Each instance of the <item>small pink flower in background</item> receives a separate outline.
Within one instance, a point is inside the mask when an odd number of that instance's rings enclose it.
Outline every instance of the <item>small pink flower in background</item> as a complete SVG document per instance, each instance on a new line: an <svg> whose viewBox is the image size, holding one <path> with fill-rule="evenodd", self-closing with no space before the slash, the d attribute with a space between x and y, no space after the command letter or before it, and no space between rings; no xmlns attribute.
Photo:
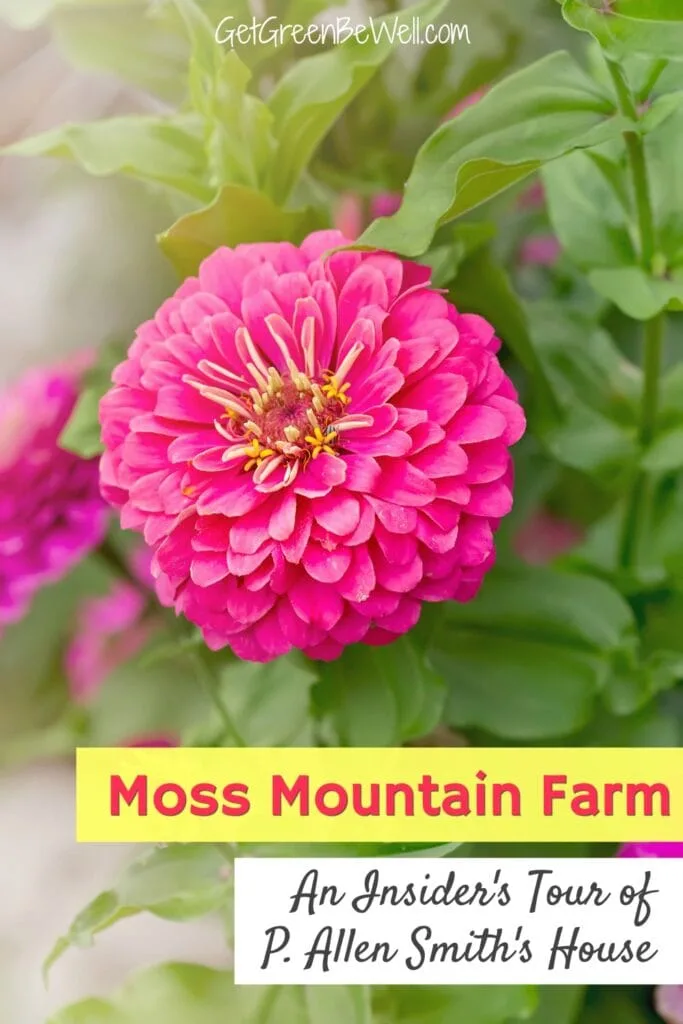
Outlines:
<svg viewBox="0 0 683 1024"><path fill-rule="evenodd" d="M162 735L153 735L138 737L125 743L124 746L131 748L172 748L180 745L177 737Z"/></svg>
<svg viewBox="0 0 683 1024"><path fill-rule="evenodd" d="M538 178L519 196L518 203L519 209L536 210L545 207L546 199L545 191L542 180Z"/></svg>
<svg viewBox="0 0 683 1024"><path fill-rule="evenodd" d="M355 240L362 232L365 226L364 222L362 201L359 196L353 193L347 193L340 196L334 215L334 225L348 239Z"/></svg>
<svg viewBox="0 0 683 1024"><path fill-rule="evenodd" d="M542 510L530 518L517 533L513 543L516 554L530 565L543 565L568 552L583 540L583 532L574 524Z"/></svg>
<svg viewBox="0 0 683 1024"><path fill-rule="evenodd" d="M370 210L371 218L388 217L392 215L401 207L402 197L400 193L388 192L381 192L372 198L370 206Z"/></svg>
<svg viewBox="0 0 683 1024"><path fill-rule="evenodd" d="M520 249L519 259L522 265L536 265L550 267L556 263L561 253L561 247L557 238L549 233L544 235L533 235L524 240Z"/></svg>
<svg viewBox="0 0 683 1024"><path fill-rule="evenodd" d="M210 649L228 647L245 660L268 661L297 648L316 659L335 659L349 643L388 644L416 625L423 601L471 600L494 560L494 531L512 506L510 448L524 433L524 413L496 355L500 346L492 326L479 316L461 314L429 284L430 270L383 252L327 251L349 243L338 231L310 235L298 249L287 243L252 244L217 250L138 333L99 410L105 451L101 464L102 494L121 510L122 526L141 532L154 551L153 570L160 600L199 626Z"/></svg>
<svg viewBox="0 0 683 1024"><path fill-rule="evenodd" d="M444 116L443 121L447 121L451 120L479 102L490 90L490 85L485 85L469 94L455 104L453 108Z"/></svg>
<svg viewBox="0 0 683 1024"><path fill-rule="evenodd" d="M666 1024L683 1024L683 985L659 986L655 991L654 1002L655 1009L658 1014Z"/></svg>
<svg viewBox="0 0 683 1024"><path fill-rule="evenodd" d="M337 205L334 220L335 228L349 240L355 240L362 232L367 225L364 215L362 202L359 196L352 193L348 193L341 196ZM369 219L373 220L379 217L388 217L397 211L401 204L402 197L399 193L381 192L372 197L369 206Z"/></svg>
<svg viewBox="0 0 683 1024"><path fill-rule="evenodd" d="M37 591L67 574L86 554L100 543L106 531L108 511L99 493L97 459L85 460L58 447L58 441L73 409L78 393L78 380L85 364L81 357L71 365L29 372L13 387L0 396L0 626L16 621L24 615Z"/></svg>
<svg viewBox="0 0 683 1024"><path fill-rule="evenodd" d="M618 852L618 856L624 858L683 858L683 843L671 842L667 843L647 842L640 843L637 842L624 844Z"/></svg>
<svg viewBox="0 0 683 1024"><path fill-rule="evenodd" d="M72 700L83 704L93 698L107 678L114 670L139 654L157 628L157 624L144 618L148 603L144 590L129 583L121 582L115 584L108 595L86 601L80 609L75 635L66 652L65 665ZM142 586L152 588L153 580L150 571L151 553L143 548L134 555L131 567Z"/></svg>

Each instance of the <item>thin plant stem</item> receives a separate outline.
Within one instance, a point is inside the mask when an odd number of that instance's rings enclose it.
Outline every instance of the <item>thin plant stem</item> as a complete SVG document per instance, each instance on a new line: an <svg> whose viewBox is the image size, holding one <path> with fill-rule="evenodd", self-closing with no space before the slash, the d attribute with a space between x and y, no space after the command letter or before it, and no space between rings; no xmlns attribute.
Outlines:
<svg viewBox="0 0 683 1024"><path fill-rule="evenodd" d="M651 274L656 253L656 236L645 150L642 137L636 131L628 130L624 135L634 192L638 229L641 264L646 273ZM643 451L651 442L656 430L664 336L664 315L660 313L645 324L643 352L643 382L638 433L639 448ZM622 569L630 569L637 561L640 540L646 525L651 493L649 476L640 471L634 479L627 501L619 543L619 563ZM623 71L618 64L607 59L607 65L614 85L621 114L634 122L638 117L637 106ZM664 67L652 76L652 87Z"/></svg>
<svg viewBox="0 0 683 1024"><path fill-rule="evenodd" d="M209 699L217 712L222 724L223 729L222 738L232 740L235 746L246 747L247 743L241 734L229 710L221 698L219 683L211 666L207 664L206 658L201 654L196 653L192 659L200 681Z"/></svg>

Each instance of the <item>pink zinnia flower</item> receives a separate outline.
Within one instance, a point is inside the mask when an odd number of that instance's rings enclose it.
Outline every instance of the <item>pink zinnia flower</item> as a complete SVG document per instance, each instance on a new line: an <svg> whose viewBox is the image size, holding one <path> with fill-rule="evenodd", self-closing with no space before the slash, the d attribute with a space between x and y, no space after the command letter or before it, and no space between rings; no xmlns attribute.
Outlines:
<svg viewBox="0 0 683 1024"><path fill-rule="evenodd" d="M127 582L116 583L107 595L86 601L79 611L76 633L66 652L65 667L72 699L80 704L90 700L113 671L140 653L156 630L157 624L144 617L149 602L142 587L152 588L154 583L150 570L150 552L144 548L133 557L131 568L141 584L141 589Z"/></svg>
<svg viewBox="0 0 683 1024"><path fill-rule="evenodd" d="M36 592L42 587L61 578L89 551L100 543L106 530L108 511L98 491L98 459L85 460L58 447L59 437L73 409L78 393L78 380L82 367L75 364L71 367L31 371L0 398L0 626L16 621L22 617Z"/></svg>
<svg viewBox="0 0 683 1024"><path fill-rule="evenodd" d="M333 659L351 642L388 643L417 623L422 602L473 598L494 558L493 532L512 504L510 447L523 435L524 417L512 385L495 357L500 345L492 327L479 316L462 315L429 285L430 270L382 252L327 251L349 243L336 231L309 235L299 249L287 243L252 244L217 250L138 333L125 362L114 371L114 386L100 405L105 452L101 465L103 494L121 509L122 526L140 531L155 551L153 567L160 599L198 625L212 650L229 645L243 659L267 661L298 647L314 658Z"/></svg>
<svg viewBox="0 0 683 1024"><path fill-rule="evenodd" d="M618 857L629 858L683 858L683 843L673 842L666 843L648 842L636 842L624 844L620 849L618 853Z"/></svg>

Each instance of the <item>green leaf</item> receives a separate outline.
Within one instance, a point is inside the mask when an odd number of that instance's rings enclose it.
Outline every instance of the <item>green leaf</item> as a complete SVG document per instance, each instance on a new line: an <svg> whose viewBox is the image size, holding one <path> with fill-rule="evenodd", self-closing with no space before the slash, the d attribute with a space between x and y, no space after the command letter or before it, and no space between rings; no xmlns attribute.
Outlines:
<svg viewBox="0 0 683 1024"><path fill-rule="evenodd" d="M584 316L558 304L543 302L527 306L534 347L555 395L560 409L559 414L544 410L534 423L536 433L555 458L562 464L592 476L605 488L617 489L638 462L637 423L641 371L623 357L608 335Z"/></svg>
<svg viewBox="0 0 683 1024"><path fill-rule="evenodd" d="M321 225L317 215L313 210L283 210L264 194L244 186L228 184L223 187L214 202L206 208L182 217L158 239L162 250L183 277L195 274L202 261L219 247L259 241L288 241L300 242L304 236Z"/></svg>
<svg viewBox="0 0 683 1024"><path fill-rule="evenodd" d="M325 666L321 671L322 680L316 691L316 698L323 713L328 715L342 744L353 746L389 746L424 736L433 730L440 721L445 695L444 684L412 637L406 636L387 646L379 648L357 645L347 648L341 658Z"/></svg>
<svg viewBox="0 0 683 1024"><path fill-rule="evenodd" d="M139 858L124 871L115 888L101 893L76 917L65 936L59 939L45 962L44 969L46 974L58 959L71 947L86 948L92 945L96 935L123 919L145 911L169 921L185 921L202 916L229 903L232 893L232 868L215 846L205 844L197 845L176 844L171 846L158 847Z"/></svg>
<svg viewBox="0 0 683 1024"><path fill-rule="evenodd" d="M533 344L525 310L513 290L506 272L493 258L490 247L480 247L459 266L457 277L451 288L452 297L458 309L484 316L495 326L497 333L514 353L520 363L529 374L535 385L534 396L544 407L555 408L555 399L546 372Z"/></svg>
<svg viewBox="0 0 683 1024"><path fill-rule="evenodd" d="M373 1001L378 1011L377 1024L450 1024L459 1020L466 1024L509 1024L513 1021L530 1019L536 1004L536 991L533 987L489 986L432 987L422 986L383 988L373 990Z"/></svg>
<svg viewBox="0 0 683 1024"><path fill-rule="evenodd" d="M549 213L553 228L563 247L574 262L583 269L599 267L616 267L636 261L636 252L628 227L624 204L616 188L625 172L609 147L610 151L580 152L571 153L544 168L543 177Z"/></svg>
<svg viewBox="0 0 683 1024"><path fill-rule="evenodd" d="M7 155L52 157L76 161L87 173L96 176L121 174L178 191L199 200L208 201L212 193L206 183L206 160L195 117L191 115L179 115L174 117L136 116L122 117L85 124L68 124L18 142L1 151Z"/></svg>
<svg viewBox="0 0 683 1024"><path fill-rule="evenodd" d="M536 1011L529 1019L531 1024L574 1024L584 1002L586 990L583 986L545 986L538 989L539 1003Z"/></svg>
<svg viewBox="0 0 683 1024"><path fill-rule="evenodd" d="M683 426L679 426L659 435L645 453L641 463L642 468L650 472L663 472L681 468L683 464Z"/></svg>
<svg viewBox="0 0 683 1024"><path fill-rule="evenodd" d="M432 269L432 285L437 288L444 287L452 283L457 274L470 258L492 241L496 233L496 225L488 222L463 223L451 229L451 240L436 246L422 257L421 262Z"/></svg>
<svg viewBox="0 0 683 1024"><path fill-rule="evenodd" d="M430 654L436 666L446 679L448 690L446 721L457 727L477 727L497 736L518 740L531 740L571 734L586 724L592 712L596 696L609 680L615 663L632 656L637 643L633 614L624 599L609 585L591 577L538 568L498 570L488 578L477 600L466 606L447 605L443 623L433 639Z"/></svg>
<svg viewBox="0 0 683 1024"><path fill-rule="evenodd" d="M225 1024L229 1021L239 1024L373 1024L368 1011L369 991L361 987L308 988L283 986L235 986L231 974L191 964L164 964L141 973L129 980L121 992L109 1001L91 1000L70 1007L53 1017L48 1024L141 1024L148 1020L161 1021L165 1024ZM502 1024L502 1018L472 1017L473 1024Z"/></svg>
<svg viewBox="0 0 683 1024"><path fill-rule="evenodd" d="M119 343L111 343L103 348L98 354L97 361L85 376L79 398L59 440L60 447L86 458L96 457L102 453L103 449L100 438L99 403L111 386L111 377L113 369L125 358L125 347Z"/></svg>
<svg viewBox="0 0 683 1024"><path fill-rule="evenodd" d="M678 0L605 0L603 4L585 0L563 0L563 16L572 27L591 34L612 57L619 60L631 54L650 55L669 60L683 60L683 10Z"/></svg>
<svg viewBox="0 0 683 1024"><path fill-rule="evenodd" d="M461 215L522 180L548 162L571 151L598 145L618 136L626 123L614 115L614 101L595 84L568 54L560 51L513 75L495 87L475 105L437 129L419 151L405 190L404 202L396 215L376 221L361 235L359 242L416 257L426 250L438 226Z"/></svg>
<svg viewBox="0 0 683 1024"><path fill-rule="evenodd" d="M279 81L269 100L269 106L274 116L273 130L277 145L267 191L280 201L287 199L318 146L337 119L388 58L399 41L398 28L418 17L425 23L434 21L445 5L445 0L426 0L426 2L375 21L372 41L364 44L353 37L333 49L296 61Z"/></svg>
<svg viewBox="0 0 683 1024"><path fill-rule="evenodd" d="M597 291L616 305L628 316L636 320L645 321L651 319L664 309L683 311L683 268L672 271L667 279L659 279L649 276L641 267L632 266L612 269L602 269L590 271L589 282Z"/></svg>
<svg viewBox="0 0 683 1024"><path fill-rule="evenodd" d="M220 677L217 693L219 699L228 712L243 745L268 747L283 746L307 746L312 744L311 688L318 678L318 667L295 652L265 664L250 663L231 658L220 670ZM220 719L215 718L214 727L220 727Z"/></svg>

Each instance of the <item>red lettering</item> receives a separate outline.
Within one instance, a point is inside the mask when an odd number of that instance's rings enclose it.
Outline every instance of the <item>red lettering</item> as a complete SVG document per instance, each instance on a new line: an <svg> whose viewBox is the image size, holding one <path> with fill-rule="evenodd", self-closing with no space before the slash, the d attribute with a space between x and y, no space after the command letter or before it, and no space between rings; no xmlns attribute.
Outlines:
<svg viewBox="0 0 683 1024"><path fill-rule="evenodd" d="M567 775L545 775L543 783L543 810L544 816L553 816L553 805L555 800L564 800L566 796L564 789L556 788L556 785L566 786L567 782Z"/></svg>
<svg viewBox="0 0 683 1024"><path fill-rule="evenodd" d="M317 809L322 815L333 817L343 814L348 805L348 795L343 787L336 783L328 783L323 785L316 791L315 798L315 804ZM328 795L336 797L336 804L330 807L325 802Z"/></svg>
<svg viewBox="0 0 683 1024"><path fill-rule="evenodd" d="M306 775L298 775L292 787L288 786L282 776L274 775L272 783L272 814L277 817L282 815L282 801L292 807L298 799L300 803L299 816L308 816L310 811L309 794L310 777Z"/></svg>
<svg viewBox="0 0 683 1024"><path fill-rule="evenodd" d="M208 817L216 814L219 805L215 795L217 790L215 785L207 782L194 785L191 790L191 797L192 803L190 809L190 813L194 816Z"/></svg>
<svg viewBox="0 0 683 1024"><path fill-rule="evenodd" d="M148 810L148 802L147 787L148 779L146 775L138 775L129 788L118 774L110 777L110 816L121 816L121 799L130 808L137 799L138 803L137 812L138 816L147 816Z"/></svg>
<svg viewBox="0 0 683 1024"><path fill-rule="evenodd" d="M246 815L250 809L250 802L248 798L248 786L242 783L232 783L224 787L222 794L224 802L222 806L222 814L226 816L236 817Z"/></svg>
<svg viewBox="0 0 683 1024"><path fill-rule="evenodd" d="M165 783L158 787L155 791L153 799L154 806L158 813L164 816L177 816L183 812L187 803L187 796L183 788L179 785L175 783ZM167 794L174 796L176 804L169 806L163 801Z"/></svg>

